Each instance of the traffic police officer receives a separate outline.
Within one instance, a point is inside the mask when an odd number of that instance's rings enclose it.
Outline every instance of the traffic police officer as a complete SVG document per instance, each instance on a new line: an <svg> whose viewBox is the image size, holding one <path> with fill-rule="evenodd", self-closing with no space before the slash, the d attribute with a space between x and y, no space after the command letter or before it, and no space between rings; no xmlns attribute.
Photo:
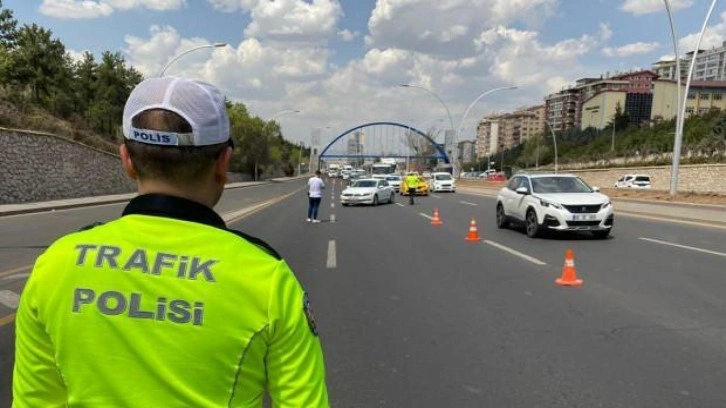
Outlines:
<svg viewBox="0 0 726 408"><path fill-rule="evenodd" d="M419 180L418 176L412 173L406 175L404 182L406 183L407 189L409 196L409 201L410 205L414 205L414 197L417 190L419 184Z"/></svg>
<svg viewBox="0 0 726 408"><path fill-rule="evenodd" d="M14 402L16 408L81 406L98 407L260 407L267 389L275 407L327 407L328 403L322 352L308 297L281 256L261 240L227 228L223 220L212 209L222 194L231 157L230 128L223 95L209 84L183 78L165 77L144 80L132 91L123 112L123 132L126 139L120 150L123 167L137 182L139 193L126 207L121 218L63 237L51 245L38 259L22 295L16 323L16 355L13 384Z"/></svg>

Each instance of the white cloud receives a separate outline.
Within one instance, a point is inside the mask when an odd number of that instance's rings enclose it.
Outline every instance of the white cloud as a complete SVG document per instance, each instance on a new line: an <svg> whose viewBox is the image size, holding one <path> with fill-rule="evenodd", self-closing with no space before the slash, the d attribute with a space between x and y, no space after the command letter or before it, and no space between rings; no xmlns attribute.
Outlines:
<svg viewBox="0 0 726 408"><path fill-rule="evenodd" d="M338 0L315 0L311 3L301 0L277 0L273 2L259 1L250 11L252 21L245 30L246 37L264 38L281 41L310 42L317 42L326 40L335 34L338 21L342 14L342 8Z"/></svg>
<svg viewBox="0 0 726 408"><path fill-rule="evenodd" d="M71 59L74 63L82 61L85 53L90 51L85 50L83 51L77 51L70 49L66 49L66 53Z"/></svg>
<svg viewBox="0 0 726 408"><path fill-rule="evenodd" d="M259 0L208 0L215 10L226 12L234 12L240 10L249 11L261 1Z"/></svg>
<svg viewBox="0 0 726 408"><path fill-rule="evenodd" d="M127 10L135 8L145 8L159 11L180 9L185 3L185 0L44 0L38 9L41 13L52 17L74 19L89 19L108 16L112 14L115 10Z"/></svg>
<svg viewBox="0 0 726 408"><path fill-rule="evenodd" d="M660 12L665 12L665 6L663 0L625 0L620 9L628 13L635 15L641 15ZM671 8L673 11L690 7L694 4L694 0L670 0Z"/></svg>
<svg viewBox="0 0 726 408"><path fill-rule="evenodd" d="M726 41L726 12L722 12L720 16L720 21L713 25L707 27L702 41L700 47L703 50L721 46L724 41ZM684 37L679 40L679 51L683 54L694 50L696 45L699 33L693 33Z"/></svg>
<svg viewBox="0 0 726 408"><path fill-rule="evenodd" d="M360 36L360 32L357 31L353 32L347 29L343 29L345 30L338 31L337 36L343 41L348 42L352 41L358 37Z"/></svg>
<svg viewBox="0 0 726 408"><path fill-rule="evenodd" d="M638 42L635 43L627 44L616 48L610 47L606 47L602 49L603 55L610 57L627 57L635 55L649 53L661 47L660 46L659 43L655 42L650 43Z"/></svg>
<svg viewBox="0 0 726 408"><path fill-rule="evenodd" d="M440 1L418 0L378 0L368 22L369 34L366 39L366 44L382 48L398 48L441 55L458 56L469 54L474 51L471 36L496 25L515 22L534 23L543 21L554 13L558 0L458 0Z"/></svg>

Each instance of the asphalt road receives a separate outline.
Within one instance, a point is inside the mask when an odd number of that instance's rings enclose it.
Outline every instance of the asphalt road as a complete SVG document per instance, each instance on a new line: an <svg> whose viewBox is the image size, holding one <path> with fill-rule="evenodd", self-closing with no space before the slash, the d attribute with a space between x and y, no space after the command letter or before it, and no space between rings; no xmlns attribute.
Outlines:
<svg viewBox="0 0 726 408"><path fill-rule="evenodd" d="M375 207L332 207L329 188L321 206L323 224L305 223L306 199L302 192L234 223L234 227L266 240L284 256L311 295L325 351L331 402L336 407L703 407L726 406L722 385L726 380L726 309L722 294L726 291L726 243L724 230L619 217L611 240L594 240L583 234L532 240L521 231L495 229L493 198L456 193L419 198L413 207L399 197L398 204ZM3 234L0 257L7 269L27 263L52 238L101 217L111 218L121 208L109 206L78 213L32 215L0 220L3 233L11 220L15 232ZM232 192L221 206L223 212L285 194L303 185L299 181ZM8 405L13 330L12 323L0 327L0 406ZM568 248L574 249L578 274L586 283L577 289L555 286ZM472 217L477 220L482 242L464 241ZM0 275L0 289L21 291L23 279L4 281ZM433 227L427 217L438 207L444 224ZM0 317L12 311L0 308Z"/></svg>

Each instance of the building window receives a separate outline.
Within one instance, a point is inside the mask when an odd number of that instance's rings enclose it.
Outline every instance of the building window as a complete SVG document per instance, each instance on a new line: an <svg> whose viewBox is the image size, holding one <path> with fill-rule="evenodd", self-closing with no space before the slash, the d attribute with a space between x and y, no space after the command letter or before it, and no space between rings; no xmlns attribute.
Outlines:
<svg viewBox="0 0 726 408"><path fill-rule="evenodd" d="M703 100L710 100L710 96L712 96L708 93L701 93L700 95L700 99Z"/></svg>
<svg viewBox="0 0 726 408"><path fill-rule="evenodd" d="M691 100L695 100L696 98L696 94L691 92L691 93L688 94L688 99Z"/></svg>
<svg viewBox="0 0 726 408"><path fill-rule="evenodd" d="M712 96L712 100L717 101L722 99L722 94L718 93L714 93Z"/></svg>
<svg viewBox="0 0 726 408"><path fill-rule="evenodd" d="M699 108L699 115L702 115L708 113L709 109L710 108Z"/></svg>
<svg viewBox="0 0 726 408"><path fill-rule="evenodd" d="M694 113L694 108L692 107L687 107L686 110L686 114L691 115Z"/></svg>

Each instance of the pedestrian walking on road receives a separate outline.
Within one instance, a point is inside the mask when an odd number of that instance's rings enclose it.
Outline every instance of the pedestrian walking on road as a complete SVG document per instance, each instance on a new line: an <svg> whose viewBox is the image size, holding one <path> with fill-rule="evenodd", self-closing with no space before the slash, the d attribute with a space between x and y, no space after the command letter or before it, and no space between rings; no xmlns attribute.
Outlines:
<svg viewBox="0 0 726 408"><path fill-rule="evenodd" d="M411 173L407 174L404 181L407 187L407 191L409 196L409 201L410 205L414 205L414 197L419 184L419 177L415 174Z"/></svg>
<svg viewBox="0 0 726 408"><path fill-rule="evenodd" d="M307 220L308 222L319 223L318 214L319 207L322 200L322 190L325 189L325 185L323 181L320 177L322 173L318 170L316 170L313 176L308 180L308 193L309 203Z"/></svg>
<svg viewBox="0 0 726 408"><path fill-rule="evenodd" d="M121 163L127 174L137 182L139 195L128 203L119 219L94 225L56 240L37 260L23 292L17 313L13 394L13 407L262 407L266 392L275 407L329 407L323 357L309 298L284 260L262 240L228 228L213 208L222 196L231 157L230 124L223 95L213 86L199 81L170 77L144 79L130 94L123 112L124 143L120 148Z"/></svg>

